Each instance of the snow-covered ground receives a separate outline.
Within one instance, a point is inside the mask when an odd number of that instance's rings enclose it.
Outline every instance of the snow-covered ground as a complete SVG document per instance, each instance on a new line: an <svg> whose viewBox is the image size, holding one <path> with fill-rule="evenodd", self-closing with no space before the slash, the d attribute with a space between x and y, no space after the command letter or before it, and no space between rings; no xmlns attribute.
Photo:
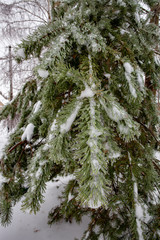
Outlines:
<svg viewBox="0 0 160 240"><path fill-rule="evenodd" d="M73 240L76 238L80 239L82 237L83 233L86 229L88 224L88 218L84 217L82 222L80 225L74 222L72 224L61 221L61 222L51 226L47 225L48 217L48 213L54 206L58 205L59 201L58 197L63 189L65 185L68 180L67 176L66 178L62 178L57 182L54 183L50 181L47 185L47 190L45 196L45 202L42 206L40 211L36 215L22 212L21 210L21 202L16 205L13 210L13 219L12 224L7 227L0 226L0 240L58 240ZM7 139L7 132L0 122L0 158L1 156L1 151L4 146Z"/></svg>

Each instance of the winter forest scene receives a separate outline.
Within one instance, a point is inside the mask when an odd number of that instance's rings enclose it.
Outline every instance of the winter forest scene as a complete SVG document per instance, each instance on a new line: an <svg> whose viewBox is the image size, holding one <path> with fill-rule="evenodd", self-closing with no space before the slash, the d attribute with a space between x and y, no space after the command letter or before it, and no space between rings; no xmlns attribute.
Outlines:
<svg viewBox="0 0 160 240"><path fill-rule="evenodd" d="M160 20L160 0L155 0L0 0L0 180L0 240L160 240Z"/></svg>

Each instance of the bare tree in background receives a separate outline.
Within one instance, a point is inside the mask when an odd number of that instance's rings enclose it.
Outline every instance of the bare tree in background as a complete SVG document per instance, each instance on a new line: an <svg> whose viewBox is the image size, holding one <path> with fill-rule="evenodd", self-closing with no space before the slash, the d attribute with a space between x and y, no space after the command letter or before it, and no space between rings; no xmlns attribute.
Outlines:
<svg viewBox="0 0 160 240"><path fill-rule="evenodd" d="M25 37L36 29L37 25L46 24L51 21L51 0L22 0L16 1L16 0L11 3L7 4L0 0L0 35L1 45L3 49L3 55L0 59L0 95L7 99L11 100L14 95L13 93L20 89L24 82L25 82L32 77L32 70L38 60L34 58L21 64L17 64L14 58L14 54L13 48L20 40ZM9 90L9 94L7 93L3 93L2 85L8 86ZM13 81L13 83L10 82Z"/></svg>

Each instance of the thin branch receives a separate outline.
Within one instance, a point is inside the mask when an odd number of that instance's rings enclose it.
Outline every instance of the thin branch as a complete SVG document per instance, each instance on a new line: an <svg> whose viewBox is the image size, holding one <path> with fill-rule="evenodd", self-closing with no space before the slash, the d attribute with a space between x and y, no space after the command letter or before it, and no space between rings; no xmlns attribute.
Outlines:
<svg viewBox="0 0 160 240"><path fill-rule="evenodd" d="M154 54L155 53L158 55L160 55L160 52L156 50L154 50Z"/></svg>
<svg viewBox="0 0 160 240"><path fill-rule="evenodd" d="M145 131L146 129L149 133L150 131L150 133L157 143L160 144L160 143L157 139L153 132L152 131L152 130L147 127L136 118L134 117L132 118L145 128Z"/></svg>
<svg viewBox="0 0 160 240"><path fill-rule="evenodd" d="M7 98L0 90L0 94L4 99L9 100L8 96Z"/></svg>
<svg viewBox="0 0 160 240"><path fill-rule="evenodd" d="M147 12L145 13L149 13L151 12L142 7L140 7L142 11Z"/></svg>
<svg viewBox="0 0 160 240"><path fill-rule="evenodd" d="M155 167L159 172L160 174L160 168L155 161L152 161L152 162Z"/></svg>
<svg viewBox="0 0 160 240"><path fill-rule="evenodd" d="M27 12L32 15L42 20L43 22L47 23L47 21L46 21L42 18L34 13L30 11L29 10L19 6L16 7L18 8L25 11L26 12Z"/></svg>
<svg viewBox="0 0 160 240"><path fill-rule="evenodd" d="M16 147L25 143L26 143L26 139L25 141L21 141L19 142L8 150L9 153L13 151Z"/></svg>

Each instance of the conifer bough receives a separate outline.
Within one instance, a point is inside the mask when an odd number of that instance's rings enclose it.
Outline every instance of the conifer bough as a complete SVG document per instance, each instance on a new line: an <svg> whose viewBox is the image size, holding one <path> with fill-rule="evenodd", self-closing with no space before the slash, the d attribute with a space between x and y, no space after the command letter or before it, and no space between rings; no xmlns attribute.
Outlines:
<svg viewBox="0 0 160 240"><path fill-rule="evenodd" d="M12 207L24 196L22 208L37 212L43 200L47 181L54 180L58 175L63 176L70 175L74 178L69 181L64 192L61 204L49 212L49 223L51 224L63 218L70 223L74 217L79 222L84 214L90 215L91 221L82 239L121 239L126 240L137 239L159 239L160 235L159 226L160 213L159 192L160 180L159 176L160 162L153 156L158 142L158 134L156 129L159 124L155 93L159 87L160 69L160 57L158 53L159 37L159 30L156 17L154 23L154 14L159 14L159 1L153 0L147 1L115 0L79 0L61 0L52 2L52 20L48 24L41 26L31 35L20 44L17 50L17 61L23 61L33 56L38 56L40 60L39 64L34 70L35 78L25 84L22 90L14 100L4 108L0 115L0 120L7 118L18 119L1 162L1 174L4 180L1 184L0 205L1 223L5 225L11 221Z"/></svg>

